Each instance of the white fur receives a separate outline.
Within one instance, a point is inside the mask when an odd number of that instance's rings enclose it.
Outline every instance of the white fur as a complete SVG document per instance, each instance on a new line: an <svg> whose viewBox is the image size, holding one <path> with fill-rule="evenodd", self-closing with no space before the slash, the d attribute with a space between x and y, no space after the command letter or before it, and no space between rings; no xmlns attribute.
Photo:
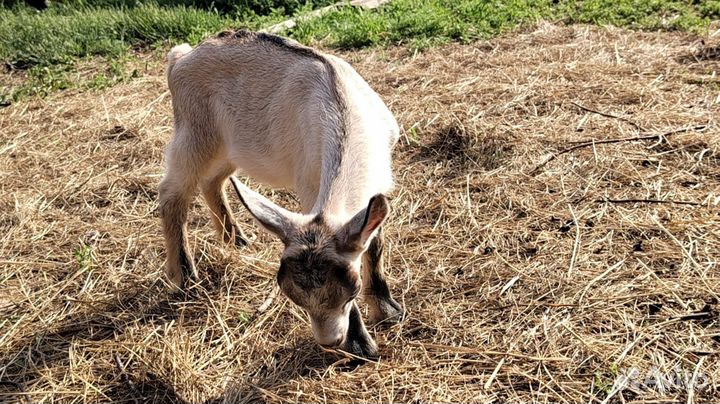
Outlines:
<svg viewBox="0 0 720 404"><path fill-rule="evenodd" d="M190 175L200 181L230 167L274 187L286 187L296 191L305 214L323 214L337 223L344 223L366 206L372 195L392 190L391 150L398 138L399 130L396 120L381 99L349 64L336 56L322 55L334 69L337 79L333 82L327 72L327 66L317 60L274 44L252 41L236 45L222 39L212 39L193 50L187 43L173 48L168 55L168 81L173 97L176 134L167 151L168 168L179 172L170 176L182 181ZM331 86L345 100L345 138L339 166L334 156L338 155L342 122L339 115Z"/></svg>

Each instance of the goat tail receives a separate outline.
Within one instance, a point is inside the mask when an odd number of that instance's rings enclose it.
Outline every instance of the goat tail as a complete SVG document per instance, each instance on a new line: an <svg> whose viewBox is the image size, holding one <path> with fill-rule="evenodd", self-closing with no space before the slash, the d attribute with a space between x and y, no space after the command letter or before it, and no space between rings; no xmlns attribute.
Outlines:
<svg viewBox="0 0 720 404"><path fill-rule="evenodd" d="M187 43L183 43L183 44L175 46L168 52L167 57L167 76L169 77L173 67L177 61L181 59L185 55L193 50L191 46Z"/></svg>

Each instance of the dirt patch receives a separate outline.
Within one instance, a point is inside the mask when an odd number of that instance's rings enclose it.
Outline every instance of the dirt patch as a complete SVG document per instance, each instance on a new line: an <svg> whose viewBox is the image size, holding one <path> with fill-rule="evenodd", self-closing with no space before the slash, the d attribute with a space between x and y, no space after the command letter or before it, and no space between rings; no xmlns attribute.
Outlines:
<svg viewBox="0 0 720 404"><path fill-rule="evenodd" d="M281 296L263 313L256 311L274 289L280 245L260 231L231 195L242 228L256 240L244 250L224 249L213 232L206 207L198 199L191 214L191 242L201 275L201 286L190 296L169 295L158 285L165 255L157 217L156 188L162 174L162 150L172 132L171 108L160 59L151 62L143 77L100 92L66 92L0 109L0 376L0 396L12 400L194 402L363 402L592 401L671 400L718 401L720 394L714 381L720 380L718 299L720 246L719 92L713 81L720 64L710 51L718 44L680 33L643 33L581 26L565 27L543 24L531 30L469 45L449 45L417 54L397 49L343 53L390 105L403 128L395 159L398 186L387 231L390 283L410 318L387 330L374 330L383 359L350 371L314 344L304 314ZM670 384L663 390L633 382L619 393L612 385L636 370L639 383L649 375L695 374L696 388L691 398L686 385ZM707 127L649 140L593 144L559 155L560 151L584 142L635 137L699 125ZM290 194L262 189L264 194L293 209L297 203Z"/></svg>

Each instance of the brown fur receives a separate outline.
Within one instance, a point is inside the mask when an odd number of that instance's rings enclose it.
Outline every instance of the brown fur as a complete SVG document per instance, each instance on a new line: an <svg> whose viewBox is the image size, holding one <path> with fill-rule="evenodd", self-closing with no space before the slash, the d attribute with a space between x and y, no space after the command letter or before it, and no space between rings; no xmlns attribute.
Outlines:
<svg viewBox="0 0 720 404"><path fill-rule="evenodd" d="M342 256L337 254L334 231L324 223L321 216L317 216L314 220L306 225L289 239L278 275L278 281L284 293L297 304L314 314L321 313L323 308L332 307L339 307L359 294L361 283L358 269L350 267Z"/></svg>

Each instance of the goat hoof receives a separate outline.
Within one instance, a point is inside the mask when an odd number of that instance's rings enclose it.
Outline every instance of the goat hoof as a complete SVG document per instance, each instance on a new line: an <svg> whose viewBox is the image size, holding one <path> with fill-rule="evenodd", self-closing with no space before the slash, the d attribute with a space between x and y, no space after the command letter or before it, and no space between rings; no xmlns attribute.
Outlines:
<svg viewBox="0 0 720 404"><path fill-rule="evenodd" d="M184 278L181 271L175 271L173 274L166 270L165 277L165 282L168 288L169 292L173 293L181 291L183 288Z"/></svg>
<svg viewBox="0 0 720 404"><path fill-rule="evenodd" d="M238 248L242 248L248 245L249 243L248 239L240 229L241 228L235 226L233 231L227 231L222 233L221 238L224 244L227 246L233 245Z"/></svg>
<svg viewBox="0 0 720 404"><path fill-rule="evenodd" d="M197 272L193 262L188 257L182 256L179 264L166 264L164 273L165 275L165 281L170 292L177 292L186 290L189 286L190 280L197 282L198 278Z"/></svg>
<svg viewBox="0 0 720 404"><path fill-rule="evenodd" d="M377 360L379 357L379 351L375 342L368 336L364 336L359 338L349 339L345 344L343 350L357 358L351 360L351 364L354 363L360 364L365 362L368 360Z"/></svg>
<svg viewBox="0 0 720 404"><path fill-rule="evenodd" d="M236 233L234 242L235 246L239 248L246 247L249 243L249 241L240 234L238 234Z"/></svg>
<svg viewBox="0 0 720 404"><path fill-rule="evenodd" d="M343 342L342 350L362 360L375 360L379 357L379 353L377 345L368 332L363 322L357 303L353 302L349 318L349 325L344 344Z"/></svg>
<svg viewBox="0 0 720 404"><path fill-rule="evenodd" d="M391 297L384 299L378 299L376 302L376 307L371 312L370 319L370 323L377 326L385 326L399 323L401 321L405 318L405 312L402 306L395 300Z"/></svg>
<svg viewBox="0 0 720 404"><path fill-rule="evenodd" d="M179 279L173 279L173 283L178 286L180 290L184 291L188 290L192 283L196 283L199 282L199 277L193 261L187 257L186 259L182 260L180 267L180 271L178 271L181 276Z"/></svg>
<svg viewBox="0 0 720 404"><path fill-rule="evenodd" d="M235 246L239 248L246 247L249 243L248 239L240 229L240 228L236 227L235 230L234 235L234 239L233 241Z"/></svg>

